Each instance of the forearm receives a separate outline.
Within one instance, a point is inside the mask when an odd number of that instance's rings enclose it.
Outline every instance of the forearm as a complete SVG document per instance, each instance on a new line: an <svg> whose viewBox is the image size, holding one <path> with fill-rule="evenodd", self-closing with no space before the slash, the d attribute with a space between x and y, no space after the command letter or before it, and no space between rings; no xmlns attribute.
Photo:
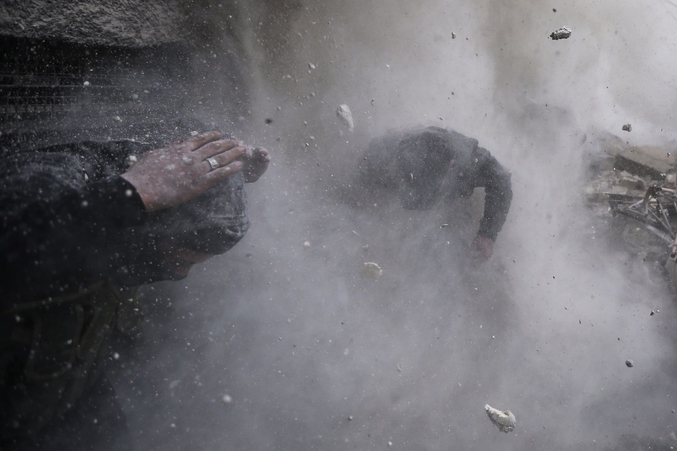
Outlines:
<svg viewBox="0 0 677 451"><path fill-rule="evenodd" d="M499 189L491 187L485 187L485 199L484 214L480 224L478 234L495 241L505 222L510 208L512 197L512 191L509 184Z"/></svg>
<svg viewBox="0 0 677 451"><path fill-rule="evenodd" d="M495 241L505 222L509 211L513 195L511 181L511 173L505 168L493 157L486 150L482 149L483 153L483 163L479 172L477 181L478 186L483 186L485 190L485 196L484 215L480 223L478 235L483 236Z"/></svg>

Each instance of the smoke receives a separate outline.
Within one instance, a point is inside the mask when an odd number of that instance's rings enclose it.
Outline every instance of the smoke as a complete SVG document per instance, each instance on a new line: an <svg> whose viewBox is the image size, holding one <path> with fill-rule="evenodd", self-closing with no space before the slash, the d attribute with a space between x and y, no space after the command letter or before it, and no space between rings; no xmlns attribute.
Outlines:
<svg viewBox="0 0 677 451"><path fill-rule="evenodd" d="M249 26L248 51L254 56L253 103L247 141L270 148L275 162L261 181L249 187L252 227L246 238L228 254L212 259L179 284L159 284L146 291L146 302L156 310L137 355L122 371L121 395L141 449L357 449L385 447L414 450L486 448L535 449L605 449L636 435L670 445L674 427L672 306L665 284L613 246L582 202L585 162L598 130L619 132L624 122L634 124L630 141L668 140L675 90L669 74L673 23L669 3L594 2L390 1L305 2L245 4L239 19ZM433 123L474 137L513 172L514 203L491 262L476 270L464 264L450 229L439 226L453 220L477 225L483 192L477 191L470 202L426 212L404 211L382 199L375 208L355 208L343 202L339 192L348 184L367 140L393 127ZM483 404L511 410L518 418L514 433L502 434L488 422ZM344 129L334 114L339 104L349 104L357 125L354 134ZM362 279L358 271L365 260L377 262L385 272L377 281ZM565 24L574 31L569 40L551 41L547 35Z"/></svg>

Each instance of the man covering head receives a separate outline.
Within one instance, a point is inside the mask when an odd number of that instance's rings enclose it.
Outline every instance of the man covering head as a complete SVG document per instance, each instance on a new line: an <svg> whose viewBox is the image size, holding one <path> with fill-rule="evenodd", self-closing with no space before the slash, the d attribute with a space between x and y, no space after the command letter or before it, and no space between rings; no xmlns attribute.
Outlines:
<svg viewBox="0 0 677 451"><path fill-rule="evenodd" d="M234 141L221 139L220 132L209 132L157 149L130 141L101 143L83 142L19 153L0 159L0 224L0 248L4 257L0 266L3 295L0 304L0 449L95 449L75 442L111 444L126 434L123 417L105 373L113 334L132 332L140 322L139 304L134 300L133 287L146 283L185 277L192 265L231 248L249 228L243 183L256 180L266 170L270 157L265 149L249 149ZM138 161L130 167L125 163L132 154ZM97 426L92 426L91 416L97 417Z"/></svg>
<svg viewBox="0 0 677 451"><path fill-rule="evenodd" d="M443 197L466 198L472 195L474 188L482 187L485 191L484 214L480 222L478 231L471 248L479 261L487 260L493 253L493 245L507 217L512 198L510 174L488 151L478 145L478 141L451 130L438 127L428 127L405 130L392 131L371 141L361 160L358 173L361 180L357 185L365 186L380 186L396 194L402 207L409 210L428 210Z"/></svg>

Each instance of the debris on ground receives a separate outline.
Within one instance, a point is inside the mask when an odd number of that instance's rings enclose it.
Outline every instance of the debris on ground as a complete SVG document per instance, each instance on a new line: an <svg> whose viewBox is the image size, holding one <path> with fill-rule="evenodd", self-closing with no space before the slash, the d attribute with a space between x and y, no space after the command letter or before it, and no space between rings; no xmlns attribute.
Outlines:
<svg viewBox="0 0 677 451"><path fill-rule="evenodd" d="M632 128L632 125L628 123L629 124L625 124L622 126L622 130L627 132L631 132Z"/></svg>
<svg viewBox="0 0 677 451"><path fill-rule="evenodd" d="M642 220L644 204L648 211L659 210L658 196L667 196L677 188L677 160L675 156L677 141L658 146L631 145L619 137L610 133L595 131L595 138L589 142L587 183L585 189L588 205L593 213L593 224L588 233L591 239L604 239L612 243L617 251L613 258L623 262L632 271L639 270L659 283L663 283L671 272L667 238L677 230L677 209L672 205L660 212L652 224ZM646 274L642 268L650 269Z"/></svg>
<svg viewBox="0 0 677 451"><path fill-rule="evenodd" d="M354 129L354 124L352 114L349 107L345 104L341 104L337 109L336 113L339 118L342 122L348 129L351 133Z"/></svg>
<svg viewBox="0 0 677 451"><path fill-rule="evenodd" d="M677 188L677 159L674 151L677 147L677 143L670 143L664 146L636 146L630 145L620 138L609 133L601 136L588 156L588 183L586 187L586 193L590 202L607 202L612 195L629 195L635 197L643 197L647 188L656 185L672 189Z"/></svg>
<svg viewBox="0 0 677 451"><path fill-rule="evenodd" d="M362 267L360 271L360 275L364 278L378 279L383 273L383 271L377 263L371 262L365 262Z"/></svg>
<svg viewBox="0 0 677 451"><path fill-rule="evenodd" d="M572 30L565 26L563 26L550 34L550 38L553 40L567 39L571 36L572 32Z"/></svg>
<svg viewBox="0 0 677 451"><path fill-rule="evenodd" d="M493 424L497 426L500 431L507 433L513 431L516 423L516 420L514 414L508 410L502 411L494 408L487 404L486 403L484 407L489 418Z"/></svg>

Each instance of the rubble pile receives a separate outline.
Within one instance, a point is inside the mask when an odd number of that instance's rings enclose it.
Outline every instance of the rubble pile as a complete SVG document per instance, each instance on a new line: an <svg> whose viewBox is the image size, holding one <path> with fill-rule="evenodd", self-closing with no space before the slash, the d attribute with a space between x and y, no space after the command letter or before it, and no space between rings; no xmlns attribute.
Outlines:
<svg viewBox="0 0 677 451"><path fill-rule="evenodd" d="M677 150L677 143L670 143L664 146L632 146L615 135L607 134L600 139L594 151L589 155L588 180L585 190L588 206L594 213L596 231L605 230L608 238L619 244L619 251L627 253L627 258L640 257L641 261L664 271L667 263L669 245L642 222L628 217L616 214L611 206L617 200L636 202L642 201L650 188L654 186L672 190L677 189L677 160L674 155ZM667 220L672 224L673 230L677 231L677 208L667 211Z"/></svg>

